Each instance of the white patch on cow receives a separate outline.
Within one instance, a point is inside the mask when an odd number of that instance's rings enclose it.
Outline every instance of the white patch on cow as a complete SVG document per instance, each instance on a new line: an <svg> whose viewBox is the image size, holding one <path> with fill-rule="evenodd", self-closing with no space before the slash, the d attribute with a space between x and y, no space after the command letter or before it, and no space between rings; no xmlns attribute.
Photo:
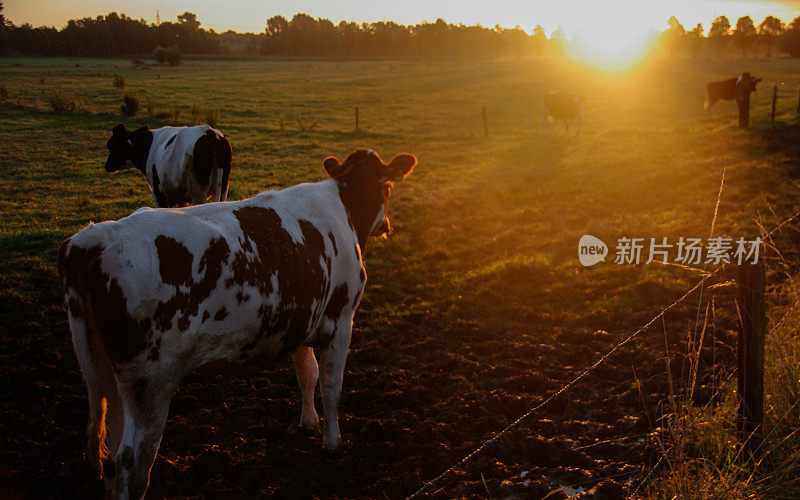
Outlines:
<svg viewBox="0 0 800 500"><path fill-rule="evenodd" d="M382 204L380 209L374 221L371 226L370 234L375 235L375 233L383 222L385 221L386 217L386 208L385 204Z"/></svg>
<svg viewBox="0 0 800 500"><path fill-rule="evenodd" d="M153 140L148 153L147 162L145 170L150 185L154 186L154 171L156 171L159 179L159 183L163 192L186 190L192 199L193 204L205 203L208 193L208 186L201 185L197 180L193 170L189 167L193 165L194 149L197 140L210 129L220 136L224 136L220 131L207 125L200 125L191 127L164 127L152 130Z"/></svg>

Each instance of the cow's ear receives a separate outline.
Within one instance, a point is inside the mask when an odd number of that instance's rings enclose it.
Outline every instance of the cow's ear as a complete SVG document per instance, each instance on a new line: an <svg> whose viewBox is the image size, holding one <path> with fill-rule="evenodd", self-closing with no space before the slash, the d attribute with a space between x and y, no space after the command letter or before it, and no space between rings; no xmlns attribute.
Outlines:
<svg viewBox="0 0 800 500"><path fill-rule="evenodd" d="M344 168L340 163L338 159L332 156L326 158L323 162L323 166L329 176L334 179L338 178L343 172Z"/></svg>
<svg viewBox="0 0 800 500"><path fill-rule="evenodd" d="M113 127L112 132L113 136L123 136L126 130L125 125L121 123L120 123Z"/></svg>
<svg viewBox="0 0 800 500"><path fill-rule="evenodd" d="M387 166L387 175L390 180L394 182L398 182L402 180L410 174L417 162L417 160L415 156L408 154L399 154L392 159Z"/></svg>

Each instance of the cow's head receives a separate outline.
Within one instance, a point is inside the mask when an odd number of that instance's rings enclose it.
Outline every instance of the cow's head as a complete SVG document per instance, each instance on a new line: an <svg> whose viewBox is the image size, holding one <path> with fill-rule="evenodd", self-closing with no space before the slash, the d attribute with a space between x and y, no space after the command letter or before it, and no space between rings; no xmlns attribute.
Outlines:
<svg viewBox="0 0 800 500"><path fill-rule="evenodd" d="M736 83L737 92L741 96L756 91L756 84L762 80L761 78L757 78L749 76L746 80L742 77L737 78ZM745 75L749 75L749 73L745 73Z"/></svg>
<svg viewBox="0 0 800 500"><path fill-rule="evenodd" d="M329 176L337 181L340 196L362 247L370 235L379 236L389 233L391 229L388 217L388 206L391 189L395 183L400 182L412 171L418 160L411 154L398 154L388 164L384 164L378 155L371 150L362 150L353 151L342 163L336 157L327 157L322 164Z"/></svg>
<svg viewBox="0 0 800 500"><path fill-rule="evenodd" d="M109 155L105 166L105 170L110 173L129 168L137 168L144 171L149 150L152 143L152 133L147 126L142 127L134 131L127 130L124 124L119 123L112 130L112 136L107 143L107 147L109 151Z"/></svg>

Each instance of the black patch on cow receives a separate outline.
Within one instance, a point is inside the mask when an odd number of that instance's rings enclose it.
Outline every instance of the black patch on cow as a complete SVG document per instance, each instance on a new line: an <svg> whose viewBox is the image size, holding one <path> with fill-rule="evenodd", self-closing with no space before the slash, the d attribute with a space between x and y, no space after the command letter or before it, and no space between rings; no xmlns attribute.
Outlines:
<svg viewBox="0 0 800 500"><path fill-rule="evenodd" d="M62 244L59 266L65 287L82 298L84 319L87 330L87 340L91 339L91 332L98 332L108 354L113 360L124 363L128 361L146 348L151 325L150 319L136 320L128 313L127 300L117 280L108 276L102 268L102 247L98 246L87 248L70 245L68 256Z"/></svg>
<svg viewBox="0 0 800 500"><path fill-rule="evenodd" d="M279 355L294 352L305 341L311 325L318 321L322 311L313 309L314 303L322 304L329 290L328 257L325 252L324 236L307 220L298 220L303 242L295 243L291 235L283 226L280 216L271 208L251 206L238 209L234 212L243 233L242 250L233 256L233 277L226 282L227 287L249 285L257 288L261 296L267 298L273 291L272 275L277 275L278 290L281 300L276 311L264 304L258 312L262 325L255 339L242 347L242 351L252 350L263 336L282 335L282 347Z"/></svg>
<svg viewBox="0 0 800 500"><path fill-rule="evenodd" d="M142 127L134 131L127 130L123 124L119 124L113 128L112 136L107 142L107 147L109 154L105 167L107 172L114 172L126 168L128 160L136 167L144 173L150 148L153 140L153 132L147 127Z"/></svg>
<svg viewBox="0 0 800 500"><path fill-rule="evenodd" d="M205 134L200 137L195 143L193 153L193 169L196 180L203 186L208 186L211 172L215 166L216 162L216 151L214 145L216 138L216 133L211 130L207 130Z"/></svg>
<svg viewBox="0 0 800 500"><path fill-rule="evenodd" d="M115 463L112 459L107 458L102 461L103 469L103 477L107 479L114 478L116 474L116 470Z"/></svg>
<svg viewBox="0 0 800 500"><path fill-rule="evenodd" d="M328 232L328 237L331 242L334 253L334 256L338 256L338 251L335 238L332 232Z"/></svg>
<svg viewBox="0 0 800 500"><path fill-rule="evenodd" d="M245 294L241 291L238 291L236 295L237 303L240 305L244 302L248 301L250 297L248 296L250 295ZM230 287L230 279L227 286Z"/></svg>
<svg viewBox="0 0 800 500"><path fill-rule="evenodd" d="M81 318L83 315L83 309L80 300L73 296L68 300L67 305L69 311L71 315L75 318Z"/></svg>
<svg viewBox="0 0 800 500"><path fill-rule="evenodd" d="M147 380L143 378L137 378L132 387L134 399L137 403L141 403L143 401L147 387Z"/></svg>
<svg viewBox="0 0 800 500"><path fill-rule="evenodd" d="M135 464L135 459L134 455L133 448L129 446L125 446L122 451L117 461L117 465L123 470L132 470Z"/></svg>
<svg viewBox="0 0 800 500"><path fill-rule="evenodd" d="M221 321L225 319L228 315L227 309L224 306L216 312L214 316L214 320L217 321Z"/></svg>
<svg viewBox="0 0 800 500"><path fill-rule="evenodd" d="M349 295L348 287L346 283L342 283L335 288L327 305L324 313L327 318L336 321L340 316L345 305L348 303Z"/></svg>
<svg viewBox="0 0 800 500"><path fill-rule="evenodd" d="M158 360L160 353L161 338L157 338L150 349L150 354L149 352L148 358L150 361L154 361Z"/></svg>
<svg viewBox="0 0 800 500"><path fill-rule="evenodd" d="M203 314L201 322L204 323L210 318L210 314L208 311L204 311Z"/></svg>
<svg viewBox="0 0 800 500"><path fill-rule="evenodd" d="M199 306L213 292L222 273L223 265L228 263L230 252L229 244L220 236L212 240L200 259L198 266L198 272L201 276L200 280L195 282L191 275L184 275L174 279L184 281L188 284L188 291L176 290L175 294L166 301L158 304L155 311L156 325L160 330L165 331L171 329L173 325L173 319L177 316L177 329L184 332L189 328L190 318L199 314ZM192 269L193 257L190 253L181 251L174 247L175 252L169 257L168 265L173 265L185 272Z"/></svg>
<svg viewBox="0 0 800 500"><path fill-rule="evenodd" d="M192 280L192 269L193 257L186 247L171 237L160 235L155 238L155 245L159 260L159 270L163 283L173 286L177 288L182 285L187 286L191 284Z"/></svg>
<svg viewBox="0 0 800 500"><path fill-rule="evenodd" d="M177 134L175 134L169 139L165 145L165 150L172 144L177 136Z"/></svg>

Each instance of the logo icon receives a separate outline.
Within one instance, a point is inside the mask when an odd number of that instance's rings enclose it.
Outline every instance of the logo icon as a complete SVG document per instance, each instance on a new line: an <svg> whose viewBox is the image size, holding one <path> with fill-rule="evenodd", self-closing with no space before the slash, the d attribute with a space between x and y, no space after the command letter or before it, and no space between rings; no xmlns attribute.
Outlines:
<svg viewBox="0 0 800 500"><path fill-rule="evenodd" d="M587 234L580 237L578 248L578 255L580 263L584 266L589 267L594 265L604 260L608 254L608 246L597 237Z"/></svg>

